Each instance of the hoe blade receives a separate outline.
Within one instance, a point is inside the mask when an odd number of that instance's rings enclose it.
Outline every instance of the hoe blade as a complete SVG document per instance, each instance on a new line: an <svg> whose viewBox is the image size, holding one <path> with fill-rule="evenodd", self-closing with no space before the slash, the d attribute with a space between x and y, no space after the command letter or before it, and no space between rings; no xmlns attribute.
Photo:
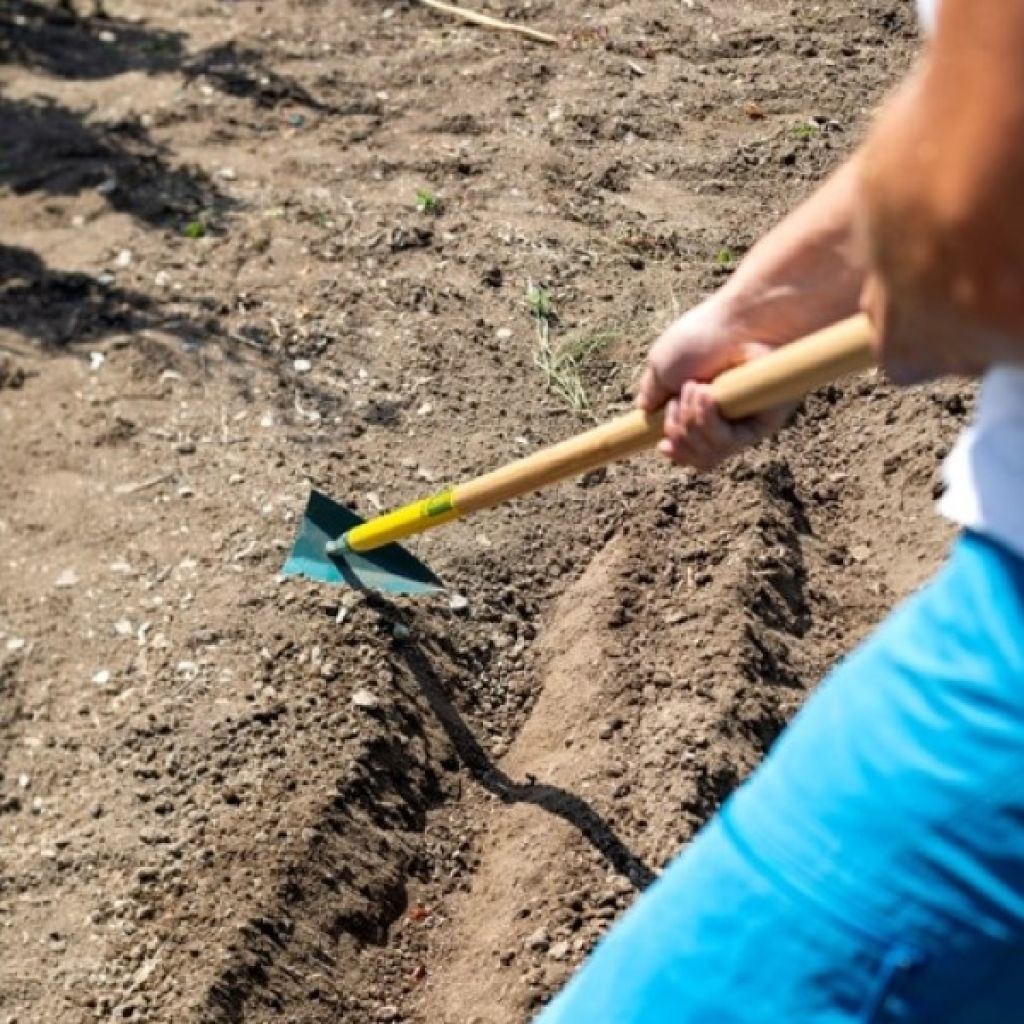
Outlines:
<svg viewBox="0 0 1024 1024"><path fill-rule="evenodd" d="M367 553L346 552L339 554L327 554L325 545L363 522L359 516L314 489L310 496L297 537L283 571L284 575L299 575L321 583L338 584L396 594L426 594L440 589L444 584L427 567L398 544L391 544Z"/></svg>

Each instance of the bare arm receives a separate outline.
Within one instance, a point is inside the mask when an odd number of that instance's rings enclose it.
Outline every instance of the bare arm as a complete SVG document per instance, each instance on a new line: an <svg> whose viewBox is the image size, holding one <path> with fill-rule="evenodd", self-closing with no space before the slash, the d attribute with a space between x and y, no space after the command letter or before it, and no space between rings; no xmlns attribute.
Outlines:
<svg viewBox="0 0 1024 1024"><path fill-rule="evenodd" d="M754 246L725 286L672 324L652 347L637 402L650 411L667 402L666 435L660 450L679 464L710 468L738 450L779 429L789 411L783 408L741 423L727 423L716 411L704 384L729 366L753 358L855 312L864 279L864 266L854 237L860 170L856 156L836 172L817 191Z"/></svg>
<svg viewBox="0 0 1024 1024"><path fill-rule="evenodd" d="M831 176L823 185L766 235L751 250L722 291L723 300L729 303L737 319L748 319L762 331L768 320L776 324L771 337L763 340L779 344L791 341L856 312L866 270L855 230L861 171L858 153Z"/></svg>
<svg viewBox="0 0 1024 1024"><path fill-rule="evenodd" d="M863 224L873 273L864 303L876 323L883 361L897 379L907 381L949 372L980 373L997 361L1024 362L1024 4L1018 0L945 0L940 12L936 35L919 74L884 109L867 144L863 161Z"/></svg>

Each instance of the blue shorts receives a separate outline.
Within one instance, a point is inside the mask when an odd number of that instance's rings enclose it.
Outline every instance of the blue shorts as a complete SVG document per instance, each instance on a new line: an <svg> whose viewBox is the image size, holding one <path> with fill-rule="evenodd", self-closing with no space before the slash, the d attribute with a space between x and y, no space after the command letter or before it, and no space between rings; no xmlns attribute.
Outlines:
<svg viewBox="0 0 1024 1024"><path fill-rule="evenodd" d="M611 932L561 995L541 1014L536 1024L847 1024L851 1022L955 1024L1013 1024L1024 1021L1024 561L979 536L967 534L956 543L948 563L932 582L908 601L821 685L756 773Z"/></svg>

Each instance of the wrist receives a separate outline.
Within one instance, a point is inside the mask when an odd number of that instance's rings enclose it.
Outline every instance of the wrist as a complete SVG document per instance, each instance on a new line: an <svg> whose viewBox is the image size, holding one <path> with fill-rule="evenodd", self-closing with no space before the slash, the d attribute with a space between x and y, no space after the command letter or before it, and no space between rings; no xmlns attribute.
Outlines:
<svg viewBox="0 0 1024 1024"><path fill-rule="evenodd" d="M820 282L808 282L797 280L747 281L738 275L713 296L715 320L737 341L755 341L774 347L782 346L853 315L858 310L859 290L850 283L841 290L820 286Z"/></svg>

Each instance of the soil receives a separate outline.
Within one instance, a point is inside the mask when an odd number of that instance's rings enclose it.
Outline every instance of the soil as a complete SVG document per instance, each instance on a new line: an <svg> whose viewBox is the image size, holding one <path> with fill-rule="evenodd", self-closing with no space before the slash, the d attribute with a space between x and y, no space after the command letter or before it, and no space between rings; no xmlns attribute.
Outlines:
<svg viewBox="0 0 1024 1024"><path fill-rule="evenodd" d="M871 373L813 395L780 437L705 477L641 457L423 537L409 546L447 582L446 594L398 600L279 577L311 483L365 515L490 468L627 408L647 345L669 318L721 282L751 242L856 145L868 111L910 62L916 43L909 4L890 0L797 6L772 0L609 0L580 7L530 0L476 5L563 37L559 49L454 23L411 2L112 0L72 12L29 0L10 0L0 11L0 846L0 1021L389 1022L521 1024L556 990L606 929L756 764L826 670L941 561L949 531L932 513L939 463L972 406L973 391L950 383L901 392ZM526 299L529 287L551 302L551 345L575 355L580 391L570 403L535 365L539 326Z"/></svg>

